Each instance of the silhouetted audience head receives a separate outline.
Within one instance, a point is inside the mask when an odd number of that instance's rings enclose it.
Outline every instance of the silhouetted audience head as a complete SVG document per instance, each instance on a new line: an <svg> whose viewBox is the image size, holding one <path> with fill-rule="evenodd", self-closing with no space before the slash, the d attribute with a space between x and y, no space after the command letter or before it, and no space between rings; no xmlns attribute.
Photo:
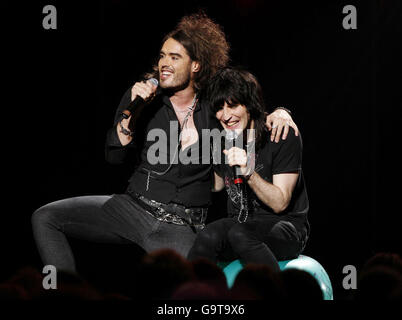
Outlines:
<svg viewBox="0 0 402 320"><path fill-rule="evenodd" d="M233 299L258 300L262 299L275 300L283 299L285 295L279 274L267 266L254 264L248 264L238 274L231 290L231 296Z"/></svg>
<svg viewBox="0 0 402 320"><path fill-rule="evenodd" d="M42 284L43 275L37 270L31 266L27 266L18 270L14 275L1 285L0 290L0 294L2 299L8 295L8 299L19 299L18 296L22 299L35 299L39 298L41 294L43 289Z"/></svg>
<svg viewBox="0 0 402 320"><path fill-rule="evenodd" d="M195 281L191 281L183 284L178 287L173 293L171 297L172 300L212 300L227 299L229 296L223 296L219 289L214 284L207 282Z"/></svg>
<svg viewBox="0 0 402 320"><path fill-rule="evenodd" d="M284 299L302 301L317 301L323 299L323 294L317 280L308 272L296 269L289 269L279 272L274 272L268 266L253 264L246 265L238 274L231 290L227 288L226 279L223 270L213 263L205 259L200 259L190 262L175 251L170 249L160 249L145 255L136 270L127 274L126 279L132 291L129 296L120 292L102 293L78 275L57 271L57 289L44 290L43 285L44 274L31 267L26 267L19 270L11 277L0 285L0 300L127 300L133 299L209 300L275 300ZM357 288L350 297L358 301L371 301L390 300L401 301L402 295L402 261L398 254L390 253L377 253L367 261L358 273Z"/></svg>
<svg viewBox="0 0 402 320"><path fill-rule="evenodd" d="M368 301L401 300L402 276L402 261L398 254L381 252L376 254L367 261L358 276L357 289L354 293L355 300L360 301Z"/></svg>
<svg viewBox="0 0 402 320"><path fill-rule="evenodd" d="M160 249L145 255L141 262L135 275L133 286L133 296L140 299L169 299L176 288L180 285L186 282L194 279L194 276L191 264L188 261L175 251L171 249Z"/></svg>
<svg viewBox="0 0 402 320"><path fill-rule="evenodd" d="M28 292L21 286L16 284L15 284L3 283L5 284L0 284L0 301L15 300L30 300L32 299Z"/></svg>
<svg viewBox="0 0 402 320"><path fill-rule="evenodd" d="M286 269L288 270L281 271L280 274L282 281L283 287L285 291L286 295L286 299L293 300L315 301L323 299L323 294L321 289L316 279L310 274L308 272L296 269Z"/></svg>
<svg viewBox="0 0 402 320"><path fill-rule="evenodd" d="M199 282L201 282L213 287L216 292L221 299L229 299L229 291L228 289L225 275L222 269L214 263L206 259L201 258L195 260L191 262L196 280Z"/></svg>
<svg viewBox="0 0 402 320"><path fill-rule="evenodd" d="M402 282L402 278L401 274L389 267L385 266L374 266L363 270L359 275L357 283L357 289L355 293L355 300L371 300L375 301L384 300L400 300L401 296L400 297Z"/></svg>
<svg viewBox="0 0 402 320"><path fill-rule="evenodd" d="M376 266L385 266L390 268L402 274L402 260L400 256L398 254L394 253L383 252L379 252L374 255L374 256L367 260L368 261L364 264L363 269L367 270L369 268Z"/></svg>
<svg viewBox="0 0 402 320"><path fill-rule="evenodd" d="M78 275L60 271L57 271L57 289L42 289L42 293L40 297L41 300L100 300L104 298L102 294L85 280Z"/></svg>
<svg viewBox="0 0 402 320"><path fill-rule="evenodd" d="M6 299L11 300L19 299L26 300L95 300L102 299L101 294L84 280L75 275L58 271L56 278L56 289L44 289L42 281L43 282L44 275L37 270L31 267L26 267L19 270L8 280L4 283L0 285L0 300Z"/></svg>
<svg viewBox="0 0 402 320"><path fill-rule="evenodd" d="M221 285L227 287L226 279L225 275L223 271L219 266L212 262L206 259L201 258L191 262L196 279L203 282L207 282Z"/></svg>

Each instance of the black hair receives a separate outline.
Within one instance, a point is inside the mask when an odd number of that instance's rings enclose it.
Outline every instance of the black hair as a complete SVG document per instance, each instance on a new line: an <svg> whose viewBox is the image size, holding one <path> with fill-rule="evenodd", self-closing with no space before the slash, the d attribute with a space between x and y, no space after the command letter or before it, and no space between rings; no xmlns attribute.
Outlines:
<svg viewBox="0 0 402 320"><path fill-rule="evenodd" d="M202 93L202 98L206 101L209 106L210 110L214 116L224 106L225 102L230 106L244 105L250 115L250 120L254 120L255 130L256 147L258 150L266 139L263 139L267 131L265 126L266 112L266 108L263 97L262 90L255 76L249 72L239 67L227 67L218 71L207 85Z"/></svg>

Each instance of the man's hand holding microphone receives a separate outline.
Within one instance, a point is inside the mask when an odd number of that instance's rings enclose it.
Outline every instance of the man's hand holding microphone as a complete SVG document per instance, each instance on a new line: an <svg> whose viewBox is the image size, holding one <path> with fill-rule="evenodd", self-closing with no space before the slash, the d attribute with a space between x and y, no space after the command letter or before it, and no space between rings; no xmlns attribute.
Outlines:
<svg viewBox="0 0 402 320"><path fill-rule="evenodd" d="M152 78L145 81L135 83L131 90L131 103L127 107L122 113L122 119L117 126L117 130L118 136L122 145L125 146L131 142L133 138L132 131L129 130L129 125L133 114L141 111L146 104L153 99L156 94L156 91L158 87L158 80Z"/></svg>

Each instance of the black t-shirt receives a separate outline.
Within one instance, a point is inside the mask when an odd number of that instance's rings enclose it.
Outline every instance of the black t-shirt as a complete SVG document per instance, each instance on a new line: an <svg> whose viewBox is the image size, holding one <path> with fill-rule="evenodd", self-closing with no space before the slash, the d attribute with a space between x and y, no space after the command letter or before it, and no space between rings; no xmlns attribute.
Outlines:
<svg viewBox="0 0 402 320"><path fill-rule="evenodd" d="M164 203L176 203L191 207L209 206L211 199L212 173L212 160L203 158L202 148L210 148L210 141L203 138L202 129L215 128L218 124L210 115L209 109L199 100L193 112L194 122L199 138L197 142L183 150L179 147L175 153L178 143L178 130L172 130L171 123L179 126L176 114L168 97L162 93L154 98L152 102L145 106L135 124L133 141L127 146L122 146L118 137L115 126L121 120L121 112L131 103L131 87L123 97L117 110L115 118L115 125L108 133L106 141L106 159L113 163L121 163L125 161L136 161L135 169L129 181L127 192L131 194L140 194L150 199ZM159 148L156 153L160 159L167 159L162 163L152 163L147 155L149 151L154 152L151 148L155 148L157 141L161 146L166 144L167 148ZM165 133L153 139L147 139L148 134L154 129L159 130L154 132ZM134 150L134 158L125 159L130 149ZM185 152L187 157L182 157Z"/></svg>
<svg viewBox="0 0 402 320"><path fill-rule="evenodd" d="M247 191L249 210L249 215L256 214L268 214L279 215L288 220L293 221L297 220L303 223L307 223L307 215L309 208L309 203L304 179L302 169L302 140L300 135L296 136L291 128L286 140L280 139L279 143L271 142L268 134L262 138L266 140L260 150L256 150L256 156L250 155L252 159L255 158L255 171L266 181L272 183L274 174L298 172L299 174L298 180L292 194L291 200L287 208L282 212L278 214L273 212L273 210L259 199L247 184ZM228 212L229 216L233 216L237 215L240 209L240 194L233 182L233 168L225 164L223 159L221 159L221 164L215 165L214 168L218 175L223 178L228 195Z"/></svg>

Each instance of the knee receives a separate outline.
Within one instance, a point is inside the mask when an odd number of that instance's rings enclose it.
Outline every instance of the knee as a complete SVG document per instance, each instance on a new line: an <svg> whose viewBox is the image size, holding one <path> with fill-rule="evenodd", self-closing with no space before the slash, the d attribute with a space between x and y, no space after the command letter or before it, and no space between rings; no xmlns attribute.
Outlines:
<svg viewBox="0 0 402 320"><path fill-rule="evenodd" d="M215 252L217 247L219 246L220 240L222 236L218 231L212 228L207 228L198 234L196 239L192 247L188 256L190 260L195 260L193 259L206 256L210 256L211 252Z"/></svg>
<svg viewBox="0 0 402 320"><path fill-rule="evenodd" d="M202 232L198 234L194 244L194 247L198 248L201 247L214 247L219 240L219 234L213 230L203 230Z"/></svg>
<svg viewBox="0 0 402 320"><path fill-rule="evenodd" d="M291 222L287 221L280 221L274 225L270 232L271 235L276 238L288 241L292 241L299 240L298 232L297 231L295 227Z"/></svg>
<svg viewBox="0 0 402 320"><path fill-rule="evenodd" d="M34 230L52 222L54 216L54 212L49 205L44 205L46 206L43 206L38 209L32 214L31 219L32 226Z"/></svg>
<svg viewBox="0 0 402 320"><path fill-rule="evenodd" d="M228 240L232 248L237 252L244 250L248 247L249 241L254 239L253 234L245 224L237 224L231 228L228 232Z"/></svg>

